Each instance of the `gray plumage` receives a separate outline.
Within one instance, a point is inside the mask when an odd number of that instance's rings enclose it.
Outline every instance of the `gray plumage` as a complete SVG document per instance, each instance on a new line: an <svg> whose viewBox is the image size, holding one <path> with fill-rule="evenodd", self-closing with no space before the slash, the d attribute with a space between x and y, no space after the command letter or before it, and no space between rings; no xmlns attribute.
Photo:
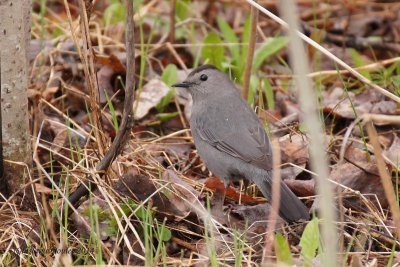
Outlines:
<svg viewBox="0 0 400 267"><path fill-rule="evenodd" d="M248 105L242 97L240 92L225 74L221 72L211 65L203 65L190 73L186 80L172 86L186 88L192 96L193 102L190 125L196 148L209 170L222 179L227 187L230 179L244 178L255 183L266 198L270 199L272 190L272 156L271 145L262 125L254 111ZM308 209L282 181L279 215L289 222L309 219Z"/></svg>

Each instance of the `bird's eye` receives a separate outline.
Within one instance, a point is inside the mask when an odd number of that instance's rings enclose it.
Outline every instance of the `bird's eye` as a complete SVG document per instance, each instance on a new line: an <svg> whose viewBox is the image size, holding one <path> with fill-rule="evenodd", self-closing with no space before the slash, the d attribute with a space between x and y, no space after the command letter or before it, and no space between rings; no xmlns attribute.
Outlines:
<svg viewBox="0 0 400 267"><path fill-rule="evenodd" d="M206 81L208 78L209 77L205 74L203 74L200 76L200 80L202 81Z"/></svg>

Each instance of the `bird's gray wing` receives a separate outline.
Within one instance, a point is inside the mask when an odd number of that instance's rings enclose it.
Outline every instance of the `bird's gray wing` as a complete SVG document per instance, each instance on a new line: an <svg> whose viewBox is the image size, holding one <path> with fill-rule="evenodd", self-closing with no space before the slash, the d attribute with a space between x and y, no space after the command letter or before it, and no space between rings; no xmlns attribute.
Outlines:
<svg viewBox="0 0 400 267"><path fill-rule="evenodd" d="M225 117L217 110L214 112L207 112L201 116L196 117L195 122L196 125L195 130L200 138L217 149L228 154L233 157L238 158L244 161L266 170L271 170L271 155L272 157L270 143L262 125L255 114L251 109L246 107L241 110L228 110Z"/></svg>

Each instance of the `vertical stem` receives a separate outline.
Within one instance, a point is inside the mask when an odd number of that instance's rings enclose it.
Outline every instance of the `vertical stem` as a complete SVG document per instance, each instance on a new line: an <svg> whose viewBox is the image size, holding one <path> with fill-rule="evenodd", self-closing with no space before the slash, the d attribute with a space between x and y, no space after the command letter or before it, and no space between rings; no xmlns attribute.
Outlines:
<svg viewBox="0 0 400 267"><path fill-rule="evenodd" d="M250 35L249 44L246 63L245 68L243 80L243 89L242 94L246 101L248 98L250 82L254 53L257 34L258 11L257 7L251 6L251 14L250 12L251 20L251 28Z"/></svg>
<svg viewBox="0 0 400 267"><path fill-rule="evenodd" d="M78 1L79 5L79 11L81 23L81 29L83 42L81 59L83 64L85 77L90 91L90 106L93 119L94 128L94 132L98 146L99 152L103 156L105 153L106 142L102 134L103 134L101 120L101 113L98 105L99 99L99 89L97 81L97 76L95 71L94 60L94 56L90 36L89 24L89 20L88 15L86 11L86 5L84 0ZM80 44L76 44L77 46Z"/></svg>
<svg viewBox="0 0 400 267"><path fill-rule="evenodd" d="M176 4L176 0L171 0L170 20L169 38L169 42L172 44L176 43L175 42L175 20Z"/></svg>
<svg viewBox="0 0 400 267"><path fill-rule="evenodd" d="M337 245L338 241L336 229L334 223L336 218L335 213L332 186L328 180L329 172L326 154L324 150L324 128L319 116L317 99L310 80L307 76L309 69L304 44L297 34L299 26L296 7L293 0L281 0L279 3L279 10L288 25L287 32L290 39L289 48L289 53L293 69L294 69L296 86L299 90L299 101L304 114L304 122L308 130L310 142L310 152L311 168L316 172L317 186L319 197L315 200L318 201L322 221L321 222L322 242L323 246L322 261L322 266L332 267L337 266Z"/></svg>
<svg viewBox="0 0 400 267"><path fill-rule="evenodd" d="M278 212L280 204L281 194L280 187L281 189L281 174L280 170L281 158L280 148L278 139L274 138L272 139L273 161L272 194L272 202L269 216L268 217L268 225L265 237L265 246L263 252L262 263L267 264L268 257L271 255L274 239L274 233L276 224L278 217Z"/></svg>
<svg viewBox="0 0 400 267"><path fill-rule="evenodd" d="M374 149L374 153L376 160L378 168L385 194L389 204L390 209L392 213L393 220L396 227L396 233L398 238L400 239L400 210L399 205L396 199L395 192L392 182L391 177L386 168L386 164L383 158L382 154L382 150L379 143L378 139L378 135L374 126L370 118L367 122L367 130L370 141Z"/></svg>
<svg viewBox="0 0 400 267"><path fill-rule="evenodd" d="M125 96L123 113L119 130L111 145L102 159L96 167L96 172L103 174L109 167L112 162L119 154L125 142L129 137L130 132L133 125L133 107L135 87L135 71L134 26L134 19L133 0L126 0L126 32L125 39L126 43L127 65L125 89ZM68 199L71 205L78 206L78 203L81 197L86 196L93 190L97 187L97 183L92 183L92 178L88 177L86 183L81 183L75 191L71 193ZM74 209L68 209L72 211Z"/></svg>
<svg viewBox="0 0 400 267"><path fill-rule="evenodd" d="M169 42L170 44L174 44L175 42L175 22L176 4L176 0L171 0L170 17L169 38L168 36ZM169 54L168 56L169 60L169 62L173 62L173 55Z"/></svg>

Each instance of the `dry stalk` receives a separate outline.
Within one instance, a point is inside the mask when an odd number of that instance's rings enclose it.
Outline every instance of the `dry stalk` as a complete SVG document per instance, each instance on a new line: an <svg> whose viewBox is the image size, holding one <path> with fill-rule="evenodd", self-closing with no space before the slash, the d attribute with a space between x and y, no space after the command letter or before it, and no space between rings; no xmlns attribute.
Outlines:
<svg viewBox="0 0 400 267"><path fill-rule="evenodd" d="M251 24L249 44L247 55L246 63L244 72L242 93L245 100L247 100L249 92L250 83L252 67L253 63L253 59L255 51L255 47L257 36L257 29L258 13L258 9L252 5L250 14L251 18Z"/></svg>
<svg viewBox="0 0 400 267"><path fill-rule="evenodd" d="M386 163L382 156L382 150L379 143L378 135L374 126L371 120L368 120L366 123L368 135L370 139L370 143L371 143L374 149L374 153L377 163L379 172L381 177L381 181L385 192L386 197L388 201L396 228L397 237L400 239L400 210L399 205L396 199L395 192L390 175L386 167Z"/></svg>
<svg viewBox="0 0 400 267"><path fill-rule="evenodd" d="M305 76L309 73L309 68L306 56L306 51L303 43L299 37L297 13L295 4L293 0L280 1L279 10L289 24L285 24L290 39L289 46L289 53L293 68L296 75L296 84L299 89L299 101L304 114L304 122L308 130L310 142L310 160L312 169L316 172L317 188L320 197L318 198L322 222L321 223L322 242L324 250L322 256L322 264L328 267L332 267L336 266L337 252L337 231L334 224L336 220L332 186L328 180L329 172L326 154L324 150L324 135L323 126L318 114L316 97L312 87L310 79ZM256 4L254 1L247 0L249 3ZM263 8L257 4L258 8Z"/></svg>
<svg viewBox="0 0 400 267"><path fill-rule="evenodd" d="M96 172L101 173L105 172L120 152L129 135L133 122L133 110L132 106L134 101L134 89L135 85L134 81L135 67L134 33L134 23L133 4L133 0L126 0L126 8L127 12L126 25L126 37L127 63L126 84L124 105L120 128L108 151L107 152L96 167ZM89 187L92 191L98 186L94 183L90 183L90 178L87 183L80 184L76 190L70 194L69 201L74 205L76 205L80 199L90 193Z"/></svg>
<svg viewBox="0 0 400 267"><path fill-rule="evenodd" d="M268 219L268 225L265 237L265 246L263 252L263 257L262 262L266 263L268 258L272 253L272 247L274 239L274 234L277 218L278 220L278 215L277 211L279 210L281 194L280 190L281 178L280 169L281 159L280 148L278 140L274 138L272 139L273 161L273 173L272 182L273 180L272 189L272 203L270 213Z"/></svg>
<svg viewBox="0 0 400 267"><path fill-rule="evenodd" d="M100 155L104 155L105 152L106 142L104 138L103 133L101 121L101 116L98 104L98 100L99 98L98 93L99 87L98 89L97 77L94 65L94 55L90 37L89 20L87 12L85 3L81 0L79 2L80 22L83 42L82 49L82 54L80 54L83 65L84 72L86 80L88 84L88 88L90 91L90 106L92 113L92 120L94 128L94 132L98 146L99 151Z"/></svg>

